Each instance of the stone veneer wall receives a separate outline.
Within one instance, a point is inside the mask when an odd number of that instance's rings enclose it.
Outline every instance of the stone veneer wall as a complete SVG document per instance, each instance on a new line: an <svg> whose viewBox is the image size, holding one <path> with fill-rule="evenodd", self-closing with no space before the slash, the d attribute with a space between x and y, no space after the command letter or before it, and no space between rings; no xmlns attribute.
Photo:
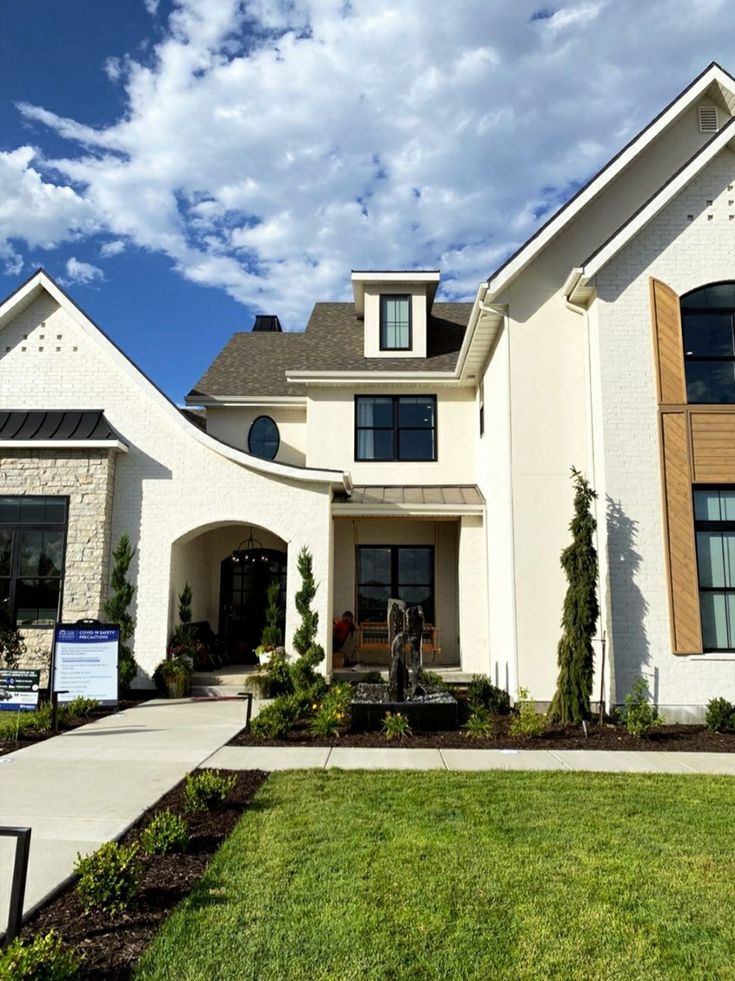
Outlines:
<svg viewBox="0 0 735 981"><path fill-rule="evenodd" d="M116 452L102 449L86 450L43 450L4 450L0 456L0 495L25 495L68 496L69 500L62 607L62 620L71 621L85 617L100 617L103 603L106 598L109 579L112 511ZM49 628L32 628L23 632L28 652L21 667L42 669L42 684L47 684L53 630Z"/></svg>

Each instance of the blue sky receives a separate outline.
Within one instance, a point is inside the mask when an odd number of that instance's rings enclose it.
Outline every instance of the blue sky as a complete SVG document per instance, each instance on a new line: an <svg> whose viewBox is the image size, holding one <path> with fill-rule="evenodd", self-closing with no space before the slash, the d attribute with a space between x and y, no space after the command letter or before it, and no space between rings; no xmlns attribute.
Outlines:
<svg viewBox="0 0 735 981"><path fill-rule="evenodd" d="M119 0L0 0L0 291L5 296L41 264L149 375L179 401L234 330L249 329L255 312L277 313L289 329L302 329L315 300L348 299L350 268L440 267L445 298L473 298L478 284L560 204L712 60L735 70L735 15L728 0L574 0L549 4L520 0L456 0L428 17L424 0Z"/></svg>

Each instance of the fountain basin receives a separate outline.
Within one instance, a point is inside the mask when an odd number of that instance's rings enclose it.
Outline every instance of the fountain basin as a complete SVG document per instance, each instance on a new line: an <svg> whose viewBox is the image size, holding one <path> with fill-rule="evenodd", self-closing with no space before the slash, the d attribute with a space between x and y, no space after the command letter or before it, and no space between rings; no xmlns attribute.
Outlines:
<svg viewBox="0 0 735 981"><path fill-rule="evenodd" d="M426 694L412 697L400 702L390 700L388 686L383 684L357 684L351 707L351 726L354 731L375 731L381 728L383 718L389 712L394 713L399 712L406 717L411 728L418 731L458 730L458 703L454 696L444 690L429 690Z"/></svg>

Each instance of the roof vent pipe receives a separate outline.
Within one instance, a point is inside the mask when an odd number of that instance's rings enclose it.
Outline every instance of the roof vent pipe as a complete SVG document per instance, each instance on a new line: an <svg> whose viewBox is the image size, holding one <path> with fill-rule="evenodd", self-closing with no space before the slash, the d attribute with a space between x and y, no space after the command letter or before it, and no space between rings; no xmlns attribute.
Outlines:
<svg viewBox="0 0 735 981"><path fill-rule="evenodd" d="M252 329L253 332L282 332L282 328L278 316L272 315L267 315L257 314Z"/></svg>

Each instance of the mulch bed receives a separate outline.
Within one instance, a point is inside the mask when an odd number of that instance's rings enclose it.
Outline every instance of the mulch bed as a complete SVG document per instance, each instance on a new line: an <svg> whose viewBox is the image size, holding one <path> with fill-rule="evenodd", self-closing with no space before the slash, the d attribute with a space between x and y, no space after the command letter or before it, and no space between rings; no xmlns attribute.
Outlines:
<svg viewBox="0 0 735 981"><path fill-rule="evenodd" d="M289 746L390 748L487 749L553 749L679 751L708 752L735 752L735 733L711 733L703 725L663 725L644 737L632 737L624 728L610 724L589 724L586 738L582 726L552 726L542 736L529 739L508 735L508 718L502 717L495 720L495 734L489 739L471 739L462 731L418 732L399 741L388 742L380 732L348 733L338 738L320 739L311 736L306 724L299 724L286 738L278 740L261 740L242 731L230 741L230 745L243 746Z"/></svg>
<svg viewBox="0 0 735 981"><path fill-rule="evenodd" d="M121 981L130 978L137 962L171 911L191 890L210 862L216 851L229 835L267 776L262 770L236 772L236 785L222 809L214 812L205 811L187 815L191 840L186 853L146 859L140 899L135 911L111 919L108 914L84 914L73 883L35 914L24 927L22 936L29 939L36 934L55 929L67 944L84 956L84 966L80 978L87 980ZM121 840L127 844L136 839L154 813L165 808L184 814L183 781L148 810Z"/></svg>

